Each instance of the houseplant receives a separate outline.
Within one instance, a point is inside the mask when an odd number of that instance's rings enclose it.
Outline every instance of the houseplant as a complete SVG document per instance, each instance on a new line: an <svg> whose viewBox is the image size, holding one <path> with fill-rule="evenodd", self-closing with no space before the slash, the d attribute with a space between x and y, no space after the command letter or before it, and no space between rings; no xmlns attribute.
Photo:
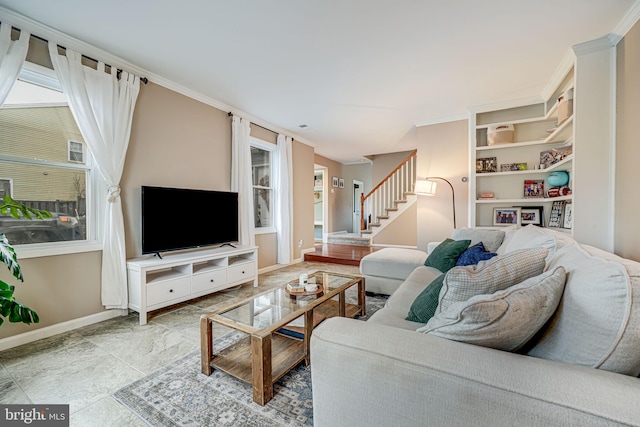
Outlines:
<svg viewBox="0 0 640 427"><path fill-rule="evenodd" d="M0 280L0 327L4 322L4 318L8 318L10 322L14 323L21 322L26 324L39 323L39 318L36 312L24 305L14 299L15 286ZM33 219L34 217L40 219L53 217L49 211L30 208L14 200L8 194L0 202L0 215L9 215L14 218L18 219L22 218ZM17 256L13 248L4 234L0 232L0 259L8 268L16 279L23 282L24 280L21 268L17 260Z"/></svg>

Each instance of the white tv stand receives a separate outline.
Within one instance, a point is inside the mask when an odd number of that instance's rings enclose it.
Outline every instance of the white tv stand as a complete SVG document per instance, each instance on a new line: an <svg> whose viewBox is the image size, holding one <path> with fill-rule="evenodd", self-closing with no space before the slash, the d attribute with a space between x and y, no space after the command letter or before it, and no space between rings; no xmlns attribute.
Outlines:
<svg viewBox="0 0 640 427"><path fill-rule="evenodd" d="M129 302L128 307L140 314L140 325L147 324L147 313L151 311L251 281L257 286L257 247L239 246L235 248L227 246L175 254L168 254L161 258L149 256L127 260L127 267Z"/></svg>

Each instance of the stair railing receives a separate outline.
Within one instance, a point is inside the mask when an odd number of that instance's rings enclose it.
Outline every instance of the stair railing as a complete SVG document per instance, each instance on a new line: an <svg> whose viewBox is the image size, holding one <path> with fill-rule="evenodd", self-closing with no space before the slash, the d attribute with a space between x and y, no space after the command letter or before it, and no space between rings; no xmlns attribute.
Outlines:
<svg viewBox="0 0 640 427"><path fill-rule="evenodd" d="M405 200L405 193L409 193L413 192L416 178L416 161L417 151L414 151L404 160L366 195L361 194L361 230L365 230L371 227L371 224L377 224L381 218L387 218L388 211L396 208L396 201L401 200Z"/></svg>

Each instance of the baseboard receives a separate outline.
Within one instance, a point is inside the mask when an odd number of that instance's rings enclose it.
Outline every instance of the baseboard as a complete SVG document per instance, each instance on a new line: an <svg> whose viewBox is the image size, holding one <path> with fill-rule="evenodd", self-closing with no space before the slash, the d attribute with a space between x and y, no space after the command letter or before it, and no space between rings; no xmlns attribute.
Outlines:
<svg viewBox="0 0 640 427"><path fill-rule="evenodd" d="M371 246L376 247L387 247L402 248L413 249L417 249L417 246L403 245L382 244L373 244L372 242Z"/></svg>
<svg viewBox="0 0 640 427"><path fill-rule="evenodd" d="M88 316L63 322L6 338L0 339L0 351L6 350L12 348L35 341L53 336L79 328L128 314L128 310L123 310L115 309L113 310L108 310Z"/></svg>

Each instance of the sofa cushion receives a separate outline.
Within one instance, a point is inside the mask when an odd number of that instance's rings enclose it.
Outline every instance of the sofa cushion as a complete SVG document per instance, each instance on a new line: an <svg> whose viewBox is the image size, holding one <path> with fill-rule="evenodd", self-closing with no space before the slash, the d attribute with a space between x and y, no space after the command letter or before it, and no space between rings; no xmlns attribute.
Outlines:
<svg viewBox="0 0 640 427"><path fill-rule="evenodd" d="M434 315L438 305L439 295L444 279L446 273L443 273L432 281L416 298L412 304L406 317L405 320L422 323L427 323Z"/></svg>
<svg viewBox="0 0 640 427"><path fill-rule="evenodd" d="M364 256L360 263L360 272L364 275L386 277L403 280L407 278L414 269L418 266L423 265L427 257L427 253L416 249L402 248L384 248Z"/></svg>
<svg viewBox="0 0 640 427"><path fill-rule="evenodd" d="M558 266L563 266L567 272L567 280L563 297L557 311L546 326L531 344L528 354L532 356L586 366L636 376L640 373L640 275L640 264L627 260L616 261L617 257L612 255L607 259L590 255L583 247L575 243L559 250L550 262L548 268L552 269Z"/></svg>
<svg viewBox="0 0 640 427"><path fill-rule="evenodd" d="M498 254L487 251L483 243L479 241L477 244L473 245L468 248L461 254L456 262L456 266L462 266L475 265L482 261L490 259Z"/></svg>
<svg viewBox="0 0 640 427"><path fill-rule="evenodd" d="M543 247L549 250L547 260L548 262L555 253L557 247L556 240L553 234L545 232L543 228L533 225L527 225L516 230L507 238L503 244L497 251L498 255L503 255L517 250L542 247Z"/></svg>
<svg viewBox="0 0 640 427"><path fill-rule="evenodd" d="M388 309L394 312L399 318L404 319L414 301L421 292L435 279L442 274L439 270L422 265L414 269L414 270L388 299L384 309Z"/></svg>
<svg viewBox="0 0 640 427"><path fill-rule="evenodd" d="M447 238L432 251L427 258L424 264L427 266L436 268L442 272L445 273L454 267L458 258L468 247L471 241L469 240L455 240Z"/></svg>
<svg viewBox="0 0 640 427"><path fill-rule="evenodd" d="M518 349L530 340L552 315L556 309L561 298L566 276L565 271L561 266L554 269L528 279L521 283L490 295L477 295L467 301L454 303L445 311L431 318L426 326L419 328L416 332L429 333L444 338L507 351L513 351Z"/></svg>
<svg viewBox="0 0 640 427"><path fill-rule="evenodd" d="M482 242L487 251L494 252L499 248L503 241L505 236L505 231L501 230L495 230L471 228L461 228L459 229L454 229L452 233L451 238L455 240L463 240L467 239L471 241L470 245L474 245L480 242Z"/></svg>
<svg viewBox="0 0 640 427"><path fill-rule="evenodd" d="M519 250L481 262L476 266L456 267L447 272L439 297L439 303L436 314L446 311L450 305L456 302L466 301L475 295L490 294L502 290L542 273L545 266L545 258L549 252L546 248L536 248Z"/></svg>

